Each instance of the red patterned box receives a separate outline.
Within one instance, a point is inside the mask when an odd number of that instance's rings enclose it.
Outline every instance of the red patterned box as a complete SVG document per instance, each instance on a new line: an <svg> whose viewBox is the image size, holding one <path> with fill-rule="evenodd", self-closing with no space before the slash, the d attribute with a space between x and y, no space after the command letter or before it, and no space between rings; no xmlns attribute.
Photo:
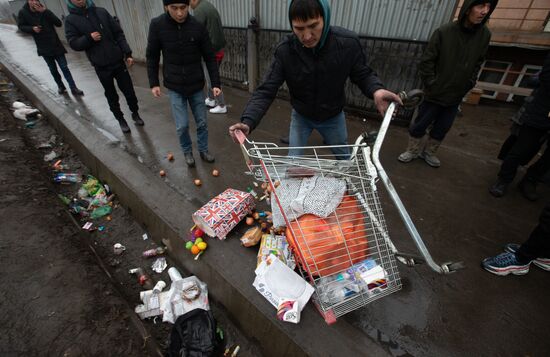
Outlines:
<svg viewBox="0 0 550 357"><path fill-rule="evenodd" d="M249 193L233 189L227 189L222 193L215 197L193 214L193 220L195 224L211 237L217 237L222 240L226 238L227 234L247 215L251 213L255 206L254 197Z"/></svg>

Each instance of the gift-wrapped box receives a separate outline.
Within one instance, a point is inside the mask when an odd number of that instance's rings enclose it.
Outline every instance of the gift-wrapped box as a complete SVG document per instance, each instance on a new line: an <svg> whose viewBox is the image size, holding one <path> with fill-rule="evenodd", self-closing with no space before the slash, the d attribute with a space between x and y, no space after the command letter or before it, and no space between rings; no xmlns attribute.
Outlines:
<svg viewBox="0 0 550 357"><path fill-rule="evenodd" d="M193 214L193 220L196 225L211 237L217 237L222 240L226 238L227 234L247 215L251 213L255 206L254 197L249 193L233 189L227 189L222 193L215 197Z"/></svg>

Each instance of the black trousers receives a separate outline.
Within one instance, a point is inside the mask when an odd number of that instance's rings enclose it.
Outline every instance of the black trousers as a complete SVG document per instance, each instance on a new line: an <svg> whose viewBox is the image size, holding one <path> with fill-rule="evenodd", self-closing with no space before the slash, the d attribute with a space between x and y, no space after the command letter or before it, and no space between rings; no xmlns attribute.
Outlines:
<svg viewBox="0 0 550 357"><path fill-rule="evenodd" d="M133 83L126 66L125 63L121 61L118 65L107 67L95 68L98 77L105 91L104 93L109 105L111 111L117 120L123 119L123 114L120 108L119 99L115 86L115 79L119 88L125 96L128 106L132 113L137 113L139 109L138 102L134 89Z"/></svg>
<svg viewBox="0 0 550 357"><path fill-rule="evenodd" d="M516 139L503 161L498 175L501 180L508 183L512 182L516 174L518 167L526 162L531 157L539 151L544 142L543 138L545 137L548 131L524 125L523 124ZM541 179L550 169L550 151L548 146L541 158L527 169L527 177L532 180L537 181Z"/></svg>
<svg viewBox="0 0 550 357"><path fill-rule="evenodd" d="M517 252L518 259L522 261L529 261L538 258L550 258L550 202L544 208L539 219L539 223L533 231L526 242L523 243Z"/></svg>

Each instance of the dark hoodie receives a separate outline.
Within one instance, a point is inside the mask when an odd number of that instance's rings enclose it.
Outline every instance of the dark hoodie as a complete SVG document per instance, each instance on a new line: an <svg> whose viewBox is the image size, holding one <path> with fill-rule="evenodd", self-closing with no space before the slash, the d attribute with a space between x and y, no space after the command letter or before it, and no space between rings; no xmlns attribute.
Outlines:
<svg viewBox="0 0 550 357"><path fill-rule="evenodd" d="M478 74L488 49L491 36L489 29L485 25L496 6L498 0L486 1L491 3L491 9L481 24L469 29L464 26L467 10L480 1L474 0L465 0L457 20L443 25L434 31L426 48L421 62L418 67L421 78L423 82L427 101L445 106L458 105L468 91L475 86Z"/></svg>
<svg viewBox="0 0 550 357"><path fill-rule="evenodd" d="M55 27L62 27L62 22L54 13L47 9L43 12L32 12L27 2L19 12L18 17L18 28L22 31L31 34L33 37L37 46L37 51L39 56L58 56L63 55L66 51L57 34ZM32 28L35 26L41 26L41 32L35 33Z"/></svg>
<svg viewBox="0 0 550 357"><path fill-rule="evenodd" d="M330 26L330 13L327 0L318 0L323 9L325 27L318 46L314 49L305 48L295 35L291 34L277 46L273 58L272 63L265 76L262 84L256 89L248 103L241 117L241 121L249 126L252 131L259 123L273 101L281 85L286 82L289 90L291 104L294 110L303 116L315 121L321 122L336 116L342 111L345 104L345 85L348 78L367 96L371 98L376 90L384 88L376 74L367 64L367 57L356 33L339 27Z"/></svg>
<svg viewBox="0 0 550 357"><path fill-rule="evenodd" d="M101 68L106 68L120 65L124 58L131 57L132 52L126 40L123 30L110 14L104 8L87 5L85 8L80 8L68 3L69 14L65 20L65 32L67 41L72 49L76 51L86 51L87 56L94 67ZM90 34L97 31L102 35L101 41L94 41Z"/></svg>

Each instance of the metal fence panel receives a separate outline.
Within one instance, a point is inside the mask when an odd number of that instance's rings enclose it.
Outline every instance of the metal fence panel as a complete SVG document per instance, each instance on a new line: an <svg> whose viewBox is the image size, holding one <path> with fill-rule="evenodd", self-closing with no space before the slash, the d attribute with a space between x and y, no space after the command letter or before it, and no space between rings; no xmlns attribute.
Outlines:
<svg viewBox="0 0 550 357"><path fill-rule="evenodd" d="M220 14L221 19L224 27L243 28L247 27L249 19L254 13L254 0L209 0L216 8ZM274 0L269 0L264 2L270 3Z"/></svg>

